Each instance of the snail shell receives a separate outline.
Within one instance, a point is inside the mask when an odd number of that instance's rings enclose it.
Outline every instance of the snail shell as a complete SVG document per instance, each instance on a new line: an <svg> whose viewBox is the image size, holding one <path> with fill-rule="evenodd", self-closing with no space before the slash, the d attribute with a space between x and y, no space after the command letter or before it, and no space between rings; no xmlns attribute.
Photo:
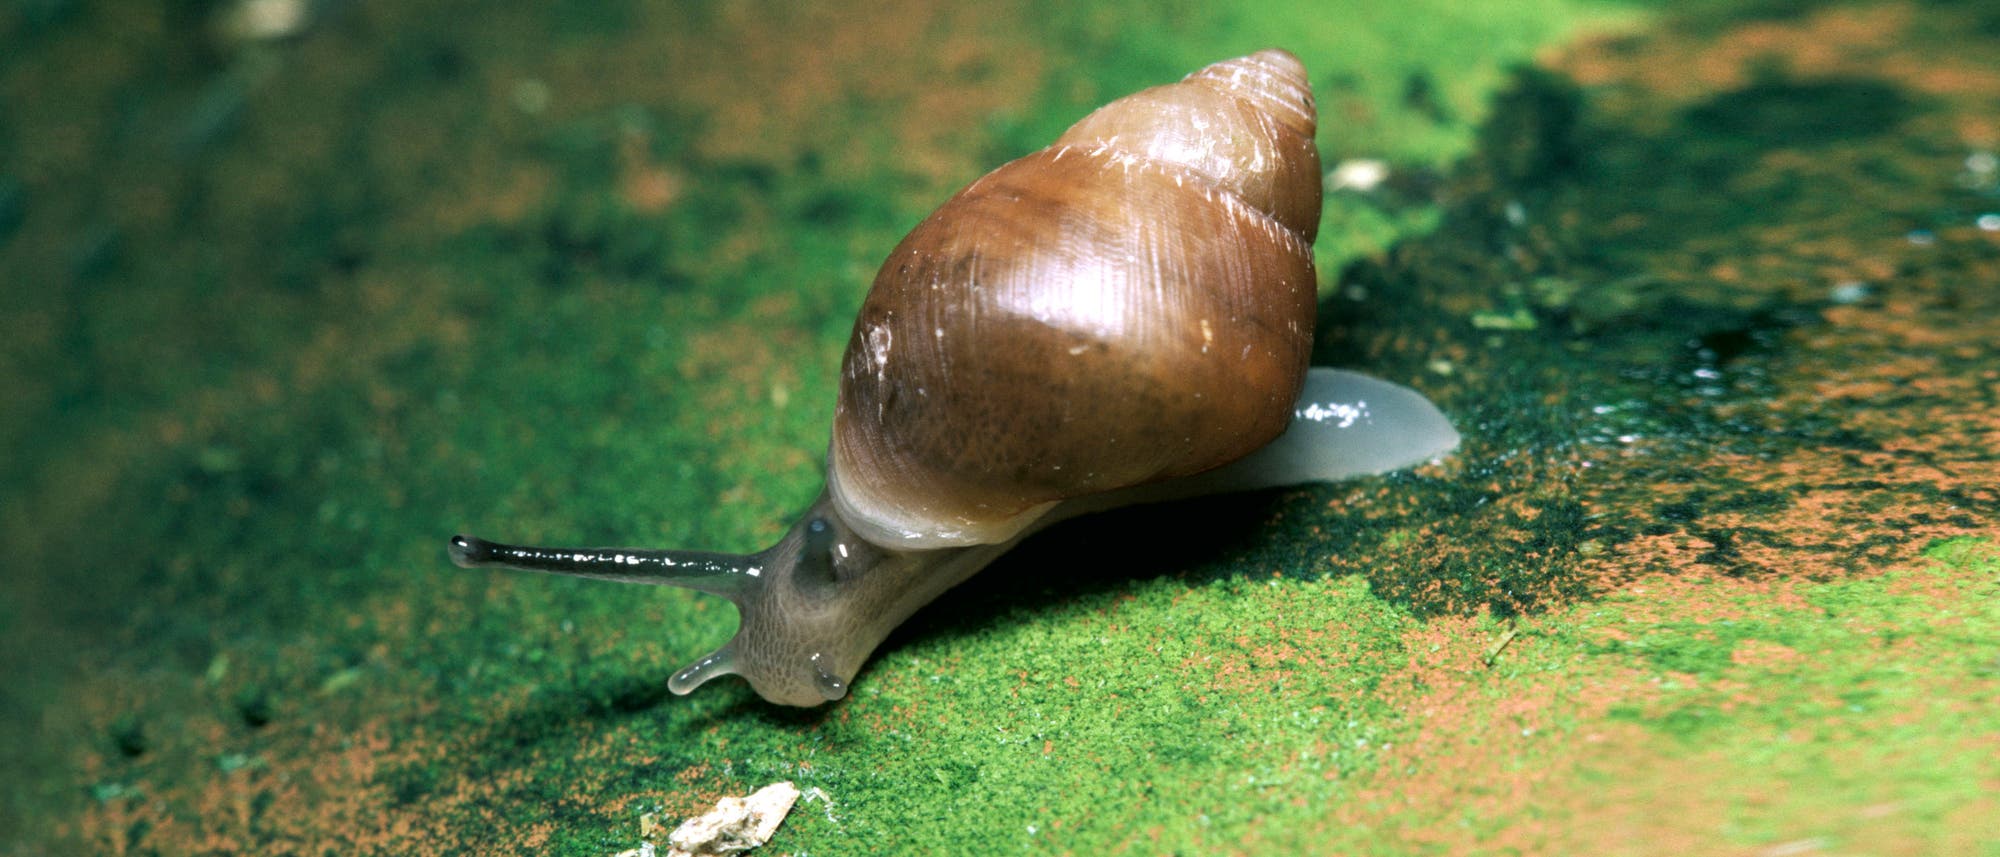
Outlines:
<svg viewBox="0 0 2000 857"><path fill-rule="evenodd" d="M1299 60L1277 50L1205 67L1179 83L1146 90L1098 109L1046 148L1001 167L960 192L914 229L889 256L862 307L846 354L831 447L828 484L843 515L878 543L922 547L993 543L1013 536L1061 500L1209 470L1263 446L1285 429L1306 369L1314 324L1316 286L1311 247L1321 213L1313 102Z"/></svg>
<svg viewBox="0 0 2000 857"><path fill-rule="evenodd" d="M742 613L741 629L729 643L674 675L668 685L679 694L720 675L741 674L770 702L804 706L840 698L875 646L909 615L1051 521L1119 505L1381 472L1426 460L1454 448L1459 438L1436 408L1413 391L1353 373L1307 369L1316 309L1312 249L1321 207L1314 109L1303 66L1288 52L1270 50L1206 67L1181 81L1119 99L1080 120L1048 148L1004 165L955 195L909 233L885 262L861 308L845 356L829 454L827 490L775 546L744 556L672 550L533 548L456 536L449 552L462 566L499 566L613 580L682 586L730 598Z"/></svg>

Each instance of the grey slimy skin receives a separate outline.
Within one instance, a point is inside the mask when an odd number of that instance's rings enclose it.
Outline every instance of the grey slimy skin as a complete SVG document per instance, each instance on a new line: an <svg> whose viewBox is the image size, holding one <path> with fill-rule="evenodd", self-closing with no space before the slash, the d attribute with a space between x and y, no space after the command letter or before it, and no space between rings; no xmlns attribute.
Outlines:
<svg viewBox="0 0 2000 857"><path fill-rule="evenodd" d="M760 696L779 705L812 706L843 698L853 677L885 637L922 606L967 579L1033 533L1064 519L1124 506L1343 479L1388 472L1435 459L1457 447L1460 438L1445 416L1418 392L1350 371L1314 368L1296 402L1291 426L1277 441L1228 466L1196 475L1068 501L1052 508L1016 536L998 544L907 550L881 546L857 535L824 492L786 536L761 553L739 555L667 550L530 548L497 544L462 535L451 539L450 556L461 567L502 567L621 582L680 586L729 598L741 612L740 629L729 643L673 675L668 687L679 695L721 675L742 674Z"/></svg>
<svg viewBox="0 0 2000 857"><path fill-rule="evenodd" d="M686 587L731 599L743 620L731 642L674 675L669 688L681 694L721 675L740 674L768 701L806 707L841 698L866 659L894 627L1028 536L1058 520L1120 506L1380 473L1428 460L1455 447L1459 438L1439 411L1414 391L1349 372L1307 369L1318 301L1312 250L1322 208L1315 107L1302 63L1288 52L1269 50L1202 68L1182 80L1115 100L1080 120L1047 148L1003 165L945 201L891 252L861 305L843 360L822 495L783 539L759 554L515 547L458 535L449 546L455 563Z"/></svg>

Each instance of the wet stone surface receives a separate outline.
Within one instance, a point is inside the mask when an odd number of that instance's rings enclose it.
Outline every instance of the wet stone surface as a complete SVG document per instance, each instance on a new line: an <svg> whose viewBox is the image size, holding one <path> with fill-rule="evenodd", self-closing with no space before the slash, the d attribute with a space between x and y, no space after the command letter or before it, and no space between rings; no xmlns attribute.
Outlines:
<svg viewBox="0 0 2000 857"><path fill-rule="evenodd" d="M1545 70L1522 72L1487 128L1480 157L1437 233L1346 271L1321 346L1333 359L1406 370L1463 421L1468 446L1455 461L1400 486L1398 496L1350 503L1353 564L1382 593L1422 610L1533 609L1658 571L1819 578L1869 572L1939 539L2000 530L2000 237L1990 213L2000 207L1991 128L1979 124L1993 45L1968 45L1962 53L1899 47L1898 32L1950 26L1897 7L1830 10L1783 24L1757 24L1714 42L1669 38L1589 44ZM1701 70L1664 88L1650 76L1665 67Z"/></svg>

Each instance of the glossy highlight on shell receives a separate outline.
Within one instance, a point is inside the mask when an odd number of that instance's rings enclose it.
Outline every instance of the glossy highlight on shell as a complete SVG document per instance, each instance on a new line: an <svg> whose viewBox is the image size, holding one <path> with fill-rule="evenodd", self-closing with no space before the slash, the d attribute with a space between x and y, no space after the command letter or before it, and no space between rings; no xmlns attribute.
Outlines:
<svg viewBox="0 0 2000 857"><path fill-rule="evenodd" d="M805 707L841 698L875 647L908 616L1053 521L1123 505L1379 473L1428 460L1455 447L1459 438L1436 408L1414 391L1350 372L1307 368L1317 300L1312 251L1322 204L1314 106L1301 62L1284 51L1268 49L1114 101L1080 120L1047 148L1001 166L947 200L889 254L860 310L846 351L829 451L826 491L776 545L749 556L672 550L528 548L457 536L449 544L454 562L697 589L735 602L743 621L733 640L674 675L669 687L680 694L721 675L740 674L768 701Z"/></svg>

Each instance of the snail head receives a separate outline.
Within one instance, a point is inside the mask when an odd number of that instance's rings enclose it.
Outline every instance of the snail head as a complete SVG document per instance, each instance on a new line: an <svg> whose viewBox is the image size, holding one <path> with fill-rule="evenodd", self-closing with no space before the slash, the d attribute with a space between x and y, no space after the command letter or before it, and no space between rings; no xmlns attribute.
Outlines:
<svg viewBox="0 0 2000 857"><path fill-rule="evenodd" d="M730 674L742 675L762 698L785 705L814 706L844 697L855 674L886 635L917 609L1006 549L1003 544L910 551L886 549L857 536L824 494L775 545L753 554L622 548L559 548L515 546L458 534L449 543L450 558L461 567L499 567L618 582L678 586L727 598L738 607L741 622L731 641L671 676L669 689L683 695L711 679Z"/></svg>

